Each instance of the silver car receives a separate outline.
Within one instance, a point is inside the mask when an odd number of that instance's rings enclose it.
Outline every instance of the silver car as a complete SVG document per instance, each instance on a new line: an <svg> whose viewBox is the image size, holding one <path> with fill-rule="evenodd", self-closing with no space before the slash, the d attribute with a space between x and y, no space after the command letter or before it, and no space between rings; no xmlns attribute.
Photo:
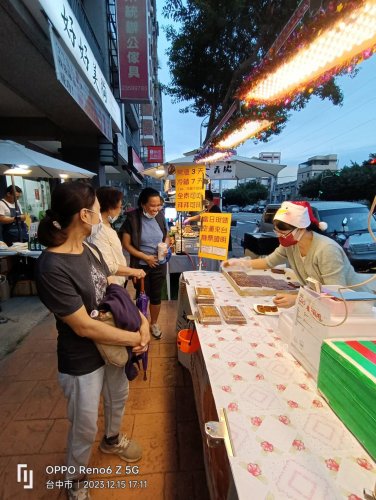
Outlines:
<svg viewBox="0 0 376 500"><path fill-rule="evenodd" d="M368 217L369 211L367 206L359 203L338 201L312 201L311 204L314 214L319 221L324 221L329 225L324 234L332 238L340 244L344 249L356 271L376 270L376 243L372 238L368 231ZM258 239L262 235L266 238L275 240L273 245L271 240L268 243L268 248L278 246L278 241L273 229L273 221L276 211L280 208L280 204L268 204L265 209L255 232L259 234ZM371 220L371 225L373 232L376 232L376 221L375 216Z"/></svg>

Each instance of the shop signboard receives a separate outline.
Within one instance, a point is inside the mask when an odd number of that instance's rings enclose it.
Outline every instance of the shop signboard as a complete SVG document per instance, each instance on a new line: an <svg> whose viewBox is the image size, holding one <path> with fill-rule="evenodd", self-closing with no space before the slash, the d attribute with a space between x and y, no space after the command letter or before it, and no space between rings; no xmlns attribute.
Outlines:
<svg viewBox="0 0 376 500"><path fill-rule="evenodd" d="M163 146L147 146L147 159L148 163L163 163Z"/></svg>
<svg viewBox="0 0 376 500"><path fill-rule="evenodd" d="M176 174L175 185L176 189L175 202L176 211L191 212L189 211L198 212L203 209L204 190L204 184L205 168L201 165L196 167L176 167Z"/></svg>
<svg viewBox="0 0 376 500"><path fill-rule="evenodd" d="M50 29L51 41L57 78L67 91L86 114L108 140L112 143L112 129L110 115L103 107L94 94L91 89L86 83L68 54L63 47L54 34L52 29Z"/></svg>
<svg viewBox="0 0 376 500"><path fill-rule="evenodd" d="M209 258L219 260L226 260L227 258L230 235L231 223L231 214L217 213L213 213L207 212L201 216L200 244L199 249L198 256L204 258Z"/></svg>
<svg viewBox="0 0 376 500"><path fill-rule="evenodd" d="M133 147L129 146L128 149L128 161L129 165L133 171L143 177L144 175L144 166L141 160L136 152L133 148Z"/></svg>
<svg viewBox="0 0 376 500"><path fill-rule="evenodd" d="M116 133L117 143L117 150L118 154L122 159L123 161L128 162L128 146L124 137L121 133Z"/></svg>
<svg viewBox="0 0 376 500"><path fill-rule="evenodd" d="M49 19L85 76L96 96L101 102L112 118L119 132L122 126L120 108L105 78L85 36L69 4L68 0L38 0Z"/></svg>
<svg viewBox="0 0 376 500"><path fill-rule="evenodd" d="M209 178L213 180L218 179L224 179L226 180L237 179L236 174L236 165L229 162L223 162L215 165L206 167L206 173Z"/></svg>
<svg viewBox="0 0 376 500"><path fill-rule="evenodd" d="M138 103L146 103L150 102L149 66L149 50L148 21L147 0L117 0L117 14L118 36L120 87L120 99Z"/></svg>

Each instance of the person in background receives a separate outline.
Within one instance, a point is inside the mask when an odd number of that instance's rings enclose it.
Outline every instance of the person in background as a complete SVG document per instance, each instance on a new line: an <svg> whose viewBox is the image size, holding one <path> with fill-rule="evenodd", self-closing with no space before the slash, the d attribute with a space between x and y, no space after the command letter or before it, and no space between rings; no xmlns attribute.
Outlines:
<svg viewBox="0 0 376 500"><path fill-rule="evenodd" d="M371 276L356 273L342 247L333 240L321 233L327 228L326 222L319 222L314 215L310 204L305 201L295 201L293 202L283 202L280 209L276 213L273 220L274 230L278 237L280 244L276 250L265 258L249 260L247 258L233 259L224 262L223 267L228 268L241 264L245 269L263 269L272 268L281 264L289 264L295 273L301 285L304 286L308 277L314 278L324 285L333 285L348 286L361 283ZM275 295L274 303L279 307L287 308L295 305L297 294L282 294ZM372 287L366 285L353 289L357 291L372 291Z"/></svg>
<svg viewBox="0 0 376 500"><path fill-rule="evenodd" d="M25 222L27 216L23 213L18 201L22 194L22 190L17 186L14 187L11 185L7 187L5 198L0 200L0 222L2 225L2 240L9 246L16 242L21 242L28 241L28 231Z"/></svg>
<svg viewBox="0 0 376 500"><path fill-rule="evenodd" d="M221 209L218 205L214 204L214 198L213 193L209 190L205 190L205 195L204 202L205 208L204 212L215 213L221 213ZM184 226L185 225L190 224L193 222L199 221L201 216L202 212L198 214L187 218L183 221Z"/></svg>
<svg viewBox="0 0 376 500"><path fill-rule="evenodd" d="M124 368L104 363L95 342L133 347L134 352L141 353L147 350L150 339L148 320L141 315L141 326L138 332L126 331L91 318L90 313L97 309L105 294L110 272L99 252L97 257L85 241L96 229L101 220L100 208L93 186L79 181L60 184L52 193L51 206L38 228L38 239L46 248L37 261L36 283L40 299L55 316L58 335L57 353L58 357L58 378L67 401L67 411L70 424L67 447L67 479L73 483L67 490L69 499L90 499L89 491L83 482L82 468L87 468L97 432L98 410L101 394L104 402L105 434L99 444L100 452L112 454L128 462L136 462L142 457L142 451L139 445L120 432L124 410L129 388Z"/></svg>
<svg viewBox="0 0 376 500"><path fill-rule="evenodd" d="M211 213L221 213L221 209L218 205L214 204L214 198L213 193L209 190L205 190L205 195L204 204L206 207L204 211L206 214L206 212ZM186 218L183 222L184 225L190 224L192 222L199 221L201 216L202 212L198 214L197 215ZM231 235L230 233L228 251L231 252L232 250L232 240Z"/></svg>
<svg viewBox="0 0 376 500"><path fill-rule="evenodd" d="M166 242L168 247L169 240L163 211L160 210L161 201L159 192L151 188L145 188L140 194L138 200L138 209L131 212L127 213L127 217L121 229L123 247L127 250L130 255L130 263L131 267L136 267L146 272L145 283L145 291L150 300L150 327L152 336L158 340L163 336L157 321L159 316L161 305L161 293L166 274L166 263L159 263L157 255L157 247L160 242ZM140 289L138 283L136 283L136 289L138 294Z"/></svg>
<svg viewBox="0 0 376 500"><path fill-rule="evenodd" d="M123 253L122 245L117 233L111 226L118 218L122 211L122 204L123 196L122 192L115 188L111 187L101 187L95 192L100 205L100 210L102 218L102 223L97 226L97 231L88 238L88 241L93 244L100 250L105 261L112 275L114 275L114 282L124 287L126 281L126 277L133 276L139 279L145 277L145 270L128 267L126 259Z"/></svg>

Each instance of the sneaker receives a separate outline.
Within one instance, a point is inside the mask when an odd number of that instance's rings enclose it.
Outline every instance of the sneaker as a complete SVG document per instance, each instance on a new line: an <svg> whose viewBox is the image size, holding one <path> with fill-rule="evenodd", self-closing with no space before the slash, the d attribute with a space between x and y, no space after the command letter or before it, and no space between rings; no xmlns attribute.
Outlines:
<svg viewBox="0 0 376 500"><path fill-rule="evenodd" d="M100 451L104 453L117 455L123 460L129 462L136 462L142 458L142 450L138 443L133 440L128 439L125 434L120 434L118 443L113 445L109 445L105 440L105 438L103 438L99 446Z"/></svg>
<svg viewBox="0 0 376 500"><path fill-rule="evenodd" d="M68 500L88 500L91 498L90 493L88 488L84 487L84 483L81 481L76 481L72 483L72 487L68 488L67 491Z"/></svg>
<svg viewBox="0 0 376 500"><path fill-rule="evenodd" d="M151 324L150 328L151 332L151 334L156 340L160 340L162 337L162 333L160 329L158 324L156 322L155 324Z"/></svg>

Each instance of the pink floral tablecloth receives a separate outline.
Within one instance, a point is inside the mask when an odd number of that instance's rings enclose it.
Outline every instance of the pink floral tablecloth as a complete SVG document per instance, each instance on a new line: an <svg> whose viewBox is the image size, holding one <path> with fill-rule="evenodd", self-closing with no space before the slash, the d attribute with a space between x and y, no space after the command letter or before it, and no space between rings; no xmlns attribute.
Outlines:
<svg viewBox="0 0 376 500"><path fill-rule="evenodd" d="M222 325L204 326L196 322L198 334L217 410L225 408L228 416L235 454L229 459L239 499L256 499L333 500L338 499L363 500L363 488L373 491L376 480L376 465L359 443L336 416L317 392L316 383L297 361L290 355L278 334L278 318L257 315L253 308L254 303L272 303L272 297L240 297L222 274L193 271L184 273L192 312L196 311L194 296L194 286L213 286L216 298L216 305L237 305L247 317L248 325L227 325L223 320Z"/></svg>

